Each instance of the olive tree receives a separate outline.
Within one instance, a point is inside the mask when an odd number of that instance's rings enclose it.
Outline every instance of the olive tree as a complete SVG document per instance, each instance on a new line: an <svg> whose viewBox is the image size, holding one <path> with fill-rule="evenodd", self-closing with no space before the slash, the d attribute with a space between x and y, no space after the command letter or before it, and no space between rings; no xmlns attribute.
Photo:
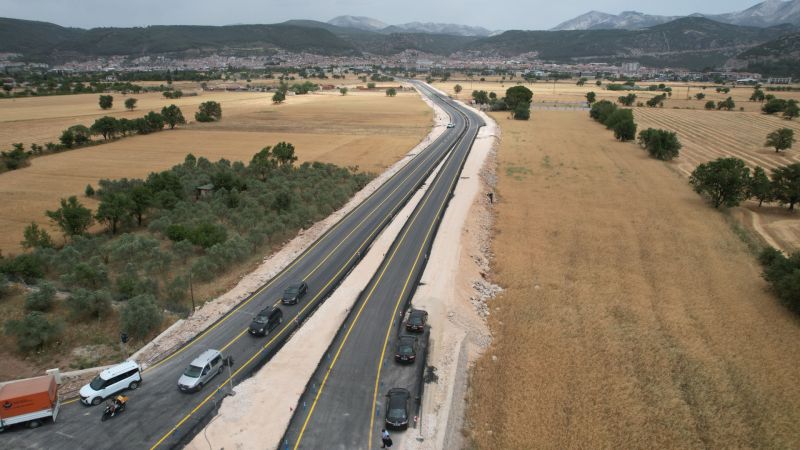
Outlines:
<svg viewBox="0 0 800 450"><path fill-rule="evenodd" d="M738 206L746 197L750 183L749 169L741 159L731 157L729 158L719 158L713 161L699 165L691 174L690 183L697 193L707 196L716 209L721 206L730 207Z"/></svg>

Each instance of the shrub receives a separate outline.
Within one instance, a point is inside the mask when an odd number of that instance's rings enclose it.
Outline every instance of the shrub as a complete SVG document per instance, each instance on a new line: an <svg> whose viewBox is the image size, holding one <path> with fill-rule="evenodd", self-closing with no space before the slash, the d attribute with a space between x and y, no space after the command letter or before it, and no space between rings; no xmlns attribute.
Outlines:
<svg viewBox="0 0 800 450"><path fill-rule="evenodd" d="M763 267L763 277L771 286L772 291L776 294L781 301L796 312L800 312L800 253L794 253L788 258L781 252L771 247L766 247L759 256L759 260Z"/></svg>
<svg viewBox="0 0 800 450"><path fill-rule="evenodd" d="M56 340L61 334L63 330L63 324L58 321L50 322L42 312L34 311L29 313L22 320L10 320L5 323L5 333L16 338L18 350L24 353L41 350L48 344Z"/></svg>
<svg viewBox="0 0 800 450"><path fill-rule="evenodd" d="M217 121L221 119L222 115L221 105L214 101L203 102L199 107L199 111L195 115L195 119L200 122L208 122Z"/></svg>
<svg viewBox="0 0 800 450"><path fill-rule="evenodd" d="M679 155L679 151L682 146L678 140L676 133L665 130L649 128L639 133L639 144L648 151L651 156L657 159L666 161L673 159Z"/></svg>
<svg viewBox="0 0 800 450"><path fill-rule="evenodd" d="M54 286L48 282L44 281L39 284L38 289L29 293L26 297L24 304L24 308L28 311L37 311L44 312L50 310L52 307L56 291Z"/></svg>
<svg viewBox="0 0 800 450"><path fill-rule="evenodd" d="M31 222L24 230L23 236L23 240L21 243L22 247L26 249L45 248L52 248L54 245L51 237L44 229L38 226L35 222Z"/></svg>
<svg viewBox="0 0 800 450"><path fill-rule="evenodd" d="M106 290L102 290L92 291L80 288L76 290L66 302L70 312L70 317L74 320L86 318L95 318L100 319L111 311L111 294Z"/></svg>
<svg viewBox="0 0 800 450"><path fill-rule="evenodd" d="M615 138L623 142L628 141L635 139L636 135L637 126L632 119L630 120L624 120L615 124L613 129Z"/></svg>
<svg viewBox="0 0 800 450"><path fill-rule="evenodd" d="M601 123L605 123L608 118L612 114L617 110L617 106L611 102L607 100L602 100L593 104L590 110L590 117L597 121Z"/></svg>
<svg viewBox="0 0 800 450"><path fill-rule="evenodd" d="M143 338L160 325L163 319L161 310L156 303L155 298L149 294L141 294L129 300L122 309L121 314L121 321L122 329L134 338Z"/></svg>
<svg viewBox="0 0 800 450"><path fill-rule="evenodd" d="M715 208L720 206L731 207L738 206L740 202L746 198L750 182L749 170L743 160L736 158L721 158L700 165L691 173L690 182L696 192L709 198Z"/></svg>
<svg viewBox="0 0 800 450"><path fill-rule="evenodd" d="M706 102L705 106L704 106L706 110L712 110L716 109L716 104L714 101L710 100Z"/></svg>
<svg viewBox="0 0 800 450"><path fill-rule="evenodd" d="M45 262L39 254L35 253L28 253L0 260L0 272L12 277L22 280L26 282L31 282L44 276Z"/></svg>
<svg viewBox="0 0 800 450"><path fill-rule="evenodd" d="M632 110L628 109L615 109L606 119L603 123L609 129L614 129L617 124L626 121L633 121L633 114Z"/></svg>

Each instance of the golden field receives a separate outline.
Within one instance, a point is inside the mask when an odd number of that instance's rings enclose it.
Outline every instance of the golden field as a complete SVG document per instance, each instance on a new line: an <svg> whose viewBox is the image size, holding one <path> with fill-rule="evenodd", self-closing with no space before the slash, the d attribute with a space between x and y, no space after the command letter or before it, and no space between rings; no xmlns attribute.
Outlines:
<svg viewBox="0 0 800 450"><path fill-rule="evenodd" d="M5 253L18 252L23 228L32 221L47 225L52 234L59 235L47 222L43 211L57 207L60 198L75 194L82 197L86 184L96 185L101 178L144 177L151 172L168 168L182 161L188 152L214 160L221 158L248 162L261 148L284 140L294 144L301 162L315 160L346 166L357 165L364 171L380 172L414 147L431 130L432 110L413 92L400 93L394 98L386 97L382 92L360 93L344 96L329 94L289 96L285 104L273 105L266 93L213 92L174 101L184 109L184 116L193 115L193 105L206 100L220 101L223 111L222 121L212 124L195 124L149 135L124 138L114 142L32 159L30 167L0 174L0 201L4 213L0 219L0 248ZM20 120L10 123L17 128L12 141L32 142L36 133L53 136L64 126L53 122L73 121L84 123L104 114L96 106L97 96L76 95L15 100L21 107L16 115ZM149 110L144 105L160 106L165 99L139 96L142 106L134 114ZM0 118L8 123L14 115L8 108L11 103L3 100ZM90 199L81 198L89 207L96 207ZM9 133L8 128L4 125L2 133ZM28 129L32 134L22 135Z"/></svg>
<svg viewBox="0 0 800 450"><path fill-rule="evenodd" d="M785 127L793 129L800 136L800 121L787 121L777 116L745 112L695 111L648 108L634 108L634 114L640 130L651 127L665 129L676 132L683 146L679 157L670 164L688 177L697 165L722 157L736 157L742 159L752 168L760 166L769 173L772 168L800 162L800 155L797 148L779 153L764 146L767 134L779 128ZM787 252L800 250L800 222L796 214L777 204L765 204L760 208L755 201L747 201L742 206L731 211L747 227L757 232L771 245Z"/></svg>
<svg viewBox="0 0 800 450"><path fill-rule="evenodd" d="M494 280L506 290L490 303L493 344L476 365L471 378L467 432L473 447L482 449L575 448L800 448L800 385L796 382L800 361L800 322L768 292L759 266L723 216L692 191L683 174L652 158L633 144L616 142L610 132L590 120L586 111L535 111L530 122L507 121L505 114L493 114L504 132L499 150L495 237L492 244Z"/></svg>
<svg viewBox="0 0 800 450"><path fill-rule="evenodd" d="M598 100L608 100L616 102L618 97L626 95L630 92L637 94L637 101L645 102L661 92L639 91L609 91L604 88L608 81L603 80L603 86L597 87L593 78L589 79L584 86L576 86L576 80L561 80L556 83L543 81L529 83L519 79L500 81L494 77L483 82L477 81L481 78L477 77L472 82L464 79L452 79L446 82L433 82L434 86L451 95L463 100L471 99L472 90L484 90L495 93L502 98L508 88L518 85L523 85L534 91L533 105L560 103L573 104L585 102L585 93L595 92ZM752 86L731 87L729 94L716 93L713 83L699 83L665 82L665 85L673 88L673 95L664 102L664 109L678 108L703 110L706 102L710 100L717 102L731 96L735 102L737 110L741 107L748 112L759 112L762 104L758 102L750 102L749 98L754 90ZM800 92L769 92L765 90L765 94L772 94L779 98L800 100ZM453 89L456 84L463 86L461 93L457 97ZM646 81L636 84L644 87L661 82ZM706 96L703 100L695 100L693 95L703 92Z"/></svg>

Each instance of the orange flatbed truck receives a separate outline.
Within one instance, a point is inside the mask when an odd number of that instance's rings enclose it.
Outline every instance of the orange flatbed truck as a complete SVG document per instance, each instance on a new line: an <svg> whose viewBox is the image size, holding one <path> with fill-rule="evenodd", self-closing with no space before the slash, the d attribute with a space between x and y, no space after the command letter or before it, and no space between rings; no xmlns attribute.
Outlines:
<svg viewBox="0 0 800 450"><path fill-rule="evenodd" d="M0 433L9 425L26 424L31 428L36 428L48 419L56 420L60 405L58 397L58 387L54 374L9 382L0 386Z"/></svg>

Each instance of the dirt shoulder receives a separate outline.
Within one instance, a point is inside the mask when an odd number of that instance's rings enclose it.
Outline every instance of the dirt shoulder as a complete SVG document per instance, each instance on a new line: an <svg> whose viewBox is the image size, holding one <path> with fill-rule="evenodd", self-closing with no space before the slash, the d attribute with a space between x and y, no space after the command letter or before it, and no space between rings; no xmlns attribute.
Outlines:
<svg viewBox="0 0 800 450"><path fill-rule="evenodd" d="M706 205L688 186L686 179L630 144L619 144L607 130L591 122L585 112L538 111L528 123L495 116L503 129L503 141L498 154L498 197L493 244L493 279L506 290L490 303L493 343L472 372L467 431L472 446L479 448L754 448L797 448L800 444L800 388L795 380L800 361L800 322L769 294L758 265L721 214Z"/></svg>

